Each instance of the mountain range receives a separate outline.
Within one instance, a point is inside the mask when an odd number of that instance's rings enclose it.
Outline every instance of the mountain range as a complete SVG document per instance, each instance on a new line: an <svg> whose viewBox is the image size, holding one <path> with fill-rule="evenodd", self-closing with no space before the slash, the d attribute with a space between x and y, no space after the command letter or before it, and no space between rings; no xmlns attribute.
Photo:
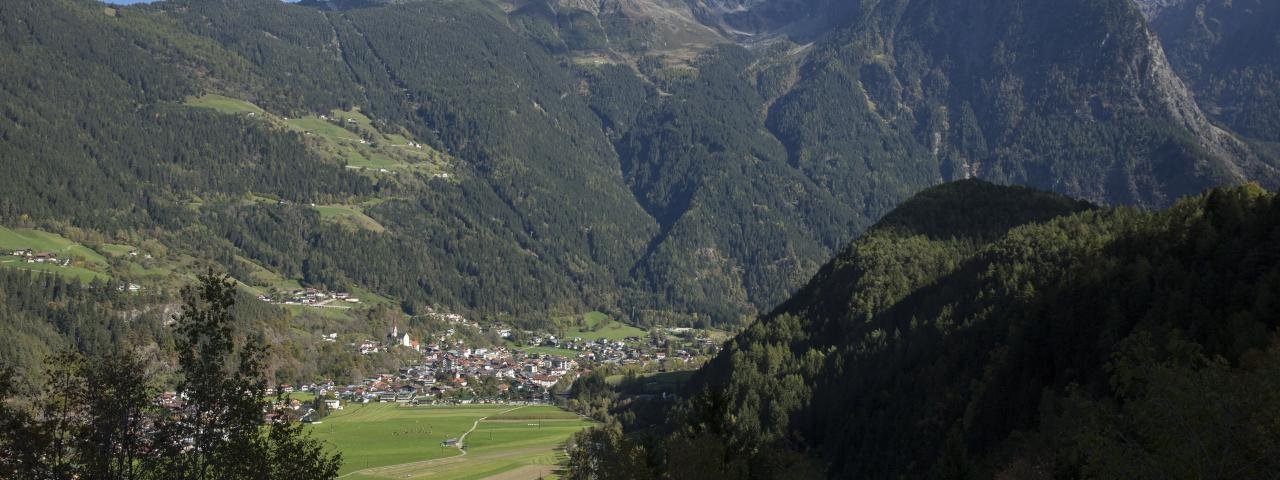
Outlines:
<svg viewBox="0 0 1280 480"><path fill-rule="evenodd" d="M603 363L579 377L566 404L603 420L567 444L566 478L1276 478L1280 415L1280 300L1280 95L1280 4L1263 0L302 0L171 0L122 7L90 0L0 1L0 306L0 363L38 378L42 356L66 349L101 356L125 348L160 365L173 358L173 301L203 271L227 272L237 283L220 287L222 301L241 299L223 321L273 347L258 383L360 377L412 361L392 354L367 358L336 339L382 338L389 325L422 329L448 312L521 330L555 331L556 322L591 309L642 327L706 326L737 333L684 386L655 395L631 373L611 385ZM345 312L254 302L305 288L347 292L369 305ZM167 383L171 370L147 373Z"/></svg>
<svg viewBox="0 0 1280 480"><path fill-rule="evenodd" d="M970 178L1037 187L1097 203L1161 207L1212 186L1253 181L1272 188L1279 182L1275 95L1277 9L1259 0L1174 2L998 0L975 1L675 0L377 1L174 0L120 8L85 0L0 5L6 72L0 75L0 169L0 221L99 243L153 241L186 260L217 265L248 284L267 289L278 278L334 288L361 287L398 300L409 312L431 306L501 317L601 308L639 323L737 324L784 301L840 247L915 192L942 182Z"/></svg>

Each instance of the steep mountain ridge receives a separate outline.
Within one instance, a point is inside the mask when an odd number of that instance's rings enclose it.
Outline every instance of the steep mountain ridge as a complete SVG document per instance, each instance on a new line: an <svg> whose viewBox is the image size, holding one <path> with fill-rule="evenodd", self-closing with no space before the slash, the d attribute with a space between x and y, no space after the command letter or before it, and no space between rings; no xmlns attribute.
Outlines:
<svg viewBox="0 0 1280 480"><path fill-rule="evenodd" d="M786 142L803 157L842 155L839 150L813 145L789 132L801 112L827 110L812 95L835 95L831 90L808 85L821 81L852 81L863 93L865 106L838 104L847 111L863 110L869 119L915 136L914 142L930 152L916 169L918 174L952 179L976 176L1003 182L1029 184L1101 202L1132 202L1156 205L1219 182L1240 181L1240 169L1271 184L1276 173L1231 136L1212 128L1168 66L1159 45L1148 35L1142 19L1126 1L1112 1L1061 8L1039 1L989 2L959 6L927 1L880 3L854 15L855 23L815 49L806 68L821 72L799 82L793 93L776 104L772 116ZM1140 129L1170 130L1165 145L1148 143L1130 152L1113 152L1111 159L1054 153L1045 143L1057 143L1071 151L1076 136L1095 137L1109 135L1095 129L1104 124L1113 132ZM1182 172L1174 175L1140 171L1152 164ZM1092 164L1089 178L1080 177L1073 164ZM1158 177L1178 177L1185 185L1163 183ZM804 99L794 114L790 104ZM1105 181L1097 182L1097 172L1105 172ZM827 73L838 64L839 76ZM1195 139L1187 146L1179 136ZM834 118L828 124L848 124Z"/></svg>
<svg viewBox="0 0 1280 480"><path fill-rule="evenodd" d="M660 454L648 465L658 475L685 478L773 477L788 472L803 478L1145 478L1194 477L1225 469L1264 479L1279 467L1270 456L1280 400L1248 385L1266 381L1280 364L1274 293L1280 285L1280 257L1276 244L1280 197L1253 186L1211 190L1158 213L1130 208L1101 209L1059 196L970 180L934 187L909 200L852 243L794 297L726 344L725 350L698 373L660 440L642 433L633 438ZM805 452L814 465L796 459L794 452ZM1170 428L1168 418L1186 420Z"/></svg>
<svg viewBox="0 0 1280 480"><path fill-rule="evenodd" d="M1180 2L1169 5L1152 15L1150 19L1151 28L1159 35L1173 67L1198 94L1198 100L1216 121L1251 140L1274 145L1280 138L1276 132L1280 129L1280 97L1274 94L1280 84L1280 8L1273 2L1250 0L1231 2L1202 0Z"/></svg>
<svg viewBox="0 0 1280 480"><path fill-rule="evenodd" d="M1053 2L997 0L963 4L919 0L863 4L847 17L847 23L807 48L763 48L742 53L728 47L710 51L688 68L641 69L658 84L659 93L647 93L652 106L641 110L615 143L634 194L668 232L639 268L651 282L686 285L674 293L720 291L765 310L782 298L778 276L796 281L816 266L811 252L834 251L847 231L859 231L919 189L948 180L972 178L1036 186L1105 204L1167 205L1172 199L1213 186L1253 179L1274 186L1280 175L1253 147L1209 122L1169 63L1135 7L1122 0L1063 6ZM778 224L794 233L766 235L787 240L765 248L722 242L720 232L737 232L737 225L755 225L763 232ZM753 210L735 209L702 196L736 190L752 200ZM762 199L777 197L787 183L809 197L808 204L772 205ZM791 208L793 221L779 223L768 216ZM735 178L740 163L750 167L752 182ZM760 264L776 269L767 278L751 274ZM712 204L719 214L704 214Z"/></svg>

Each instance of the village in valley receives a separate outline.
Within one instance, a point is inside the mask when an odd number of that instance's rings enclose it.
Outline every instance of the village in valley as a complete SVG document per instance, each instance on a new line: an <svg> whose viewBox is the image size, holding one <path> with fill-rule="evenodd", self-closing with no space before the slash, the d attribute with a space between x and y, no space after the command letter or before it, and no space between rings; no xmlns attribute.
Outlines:
<svg viewBox="0 0 1280 480"><path fill-rule="evenodd" d="M587 333L563 340L548 332L515 329L501 324L482 326L458 314L431 312L431 316L449 327L423 338L417 338L394 323L383 338L359 340L342 345L363 355L393 354L410 360L396 370L370 375L357 383L346 383L324 378L302 385L280 384L269 390L269 394L283 394L286 403L278 406L295 412L303 421L310 421L317 410L332 411L349 404L392 403L401 405L520 404L554 403L557 395L568 395L573 381L580 375L604 366L632 369L636 371L671 371L692 369L717 352L719 344L704 331L690 328L657 328L646 331L614 322L618 335L593 335ZM348 296L308 289L291 293L293 301L302 304L353 300ZM319 342L339 343L338 333L319 334ZM489 344L463 338L497 338L500 342Z"/></svg>

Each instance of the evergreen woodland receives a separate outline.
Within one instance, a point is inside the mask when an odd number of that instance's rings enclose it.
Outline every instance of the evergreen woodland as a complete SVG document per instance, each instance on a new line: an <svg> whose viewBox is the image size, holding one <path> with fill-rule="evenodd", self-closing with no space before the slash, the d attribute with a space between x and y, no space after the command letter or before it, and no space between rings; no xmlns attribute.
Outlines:
<svg viewBox="0 0 1280 480"><path fill-rule="evenodd" d="M610 437L609 426L578 439L579 448L606 448L608 454L588 456L642 464L650 476L673 478L787 478L800 473L837 478L1273 478L1280 470L1274 455L1280 435L1280 399L1273 390L1280 354L1280 302L1280 197L1253 186L1208 191L1157 213L1131 208L1099 208L1050 194L965 180L926 190L896 209L827 264L798 294L729 342L721 354L700 371L662 429L635 429L631 435ZM612 467L571 462L572 478L615 478L589 474Z"/></svg>

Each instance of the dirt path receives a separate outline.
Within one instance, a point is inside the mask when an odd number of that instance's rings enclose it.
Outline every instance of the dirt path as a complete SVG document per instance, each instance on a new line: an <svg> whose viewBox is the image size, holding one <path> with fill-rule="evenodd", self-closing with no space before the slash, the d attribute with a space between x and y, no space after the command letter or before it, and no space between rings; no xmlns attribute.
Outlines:
<svg viewBox="0 0 1280 480"><path fill-rule="evenodd" d="M461 451L463 456L467 454L465 447L465 438L475 431L480 421L484 421L490 417L486 416L478 419L474 422L472 427L459 438L456 447ZM527 406L518 406L499 413L496 415L502 415L525 407Z"/></svg>

